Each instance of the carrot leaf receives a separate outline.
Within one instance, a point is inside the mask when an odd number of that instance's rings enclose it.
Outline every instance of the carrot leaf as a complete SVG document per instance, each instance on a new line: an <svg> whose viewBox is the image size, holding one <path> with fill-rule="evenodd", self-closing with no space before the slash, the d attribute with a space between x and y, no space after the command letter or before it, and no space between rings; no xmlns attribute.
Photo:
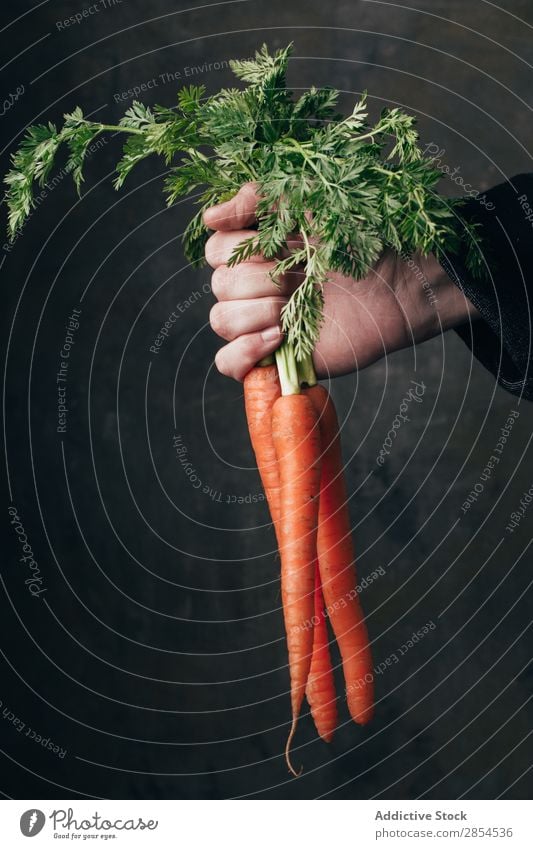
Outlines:
<svg viewBox="0 0 533 849"><path fill-rule="evenodd" d="M305 269L304 280L282 311L283 329L299 363L312 353L321 326L324 290L331 270L361 279L388 248L404 255L452 252L466 239L469 271L479 276L482 264L478 232L461 218L461 200L441 197L436 188L442 174L420 147L415 118L398 108L385 109L377 120L369 123L366 93L361 96L348 116L337 113L339 94L334 88L311 88L296 99L287 87L286 76L292 44L271 54L264 44L252 59L231 61L231 69L245 87L224 89L208 97L204 86L182 87L174 107L148 107L135 100L116 126L87 120L79 107L65 117L60 131L54 124L31 126L12 158L12 168L5 177L9 235L13 239L34 209L34 186L45 184L63 145L68 151L67 167L79 192L87 153L94 139L102 133L125 135L122 155L116 167L115 188L120 188L135 166L153 154L160 156L168 168L164 183L168 205L194 192L199 208L182 236L185 254L195 267L203 264L207 232L201 215L208 206L232 197L246 180L257 182L260 195L257 235L236 246L230 263L239 263L258 253L277 261L270 275L278 284L284 272L298 265ZM288 258L287 243L298 232L304 245Z"/></svg>

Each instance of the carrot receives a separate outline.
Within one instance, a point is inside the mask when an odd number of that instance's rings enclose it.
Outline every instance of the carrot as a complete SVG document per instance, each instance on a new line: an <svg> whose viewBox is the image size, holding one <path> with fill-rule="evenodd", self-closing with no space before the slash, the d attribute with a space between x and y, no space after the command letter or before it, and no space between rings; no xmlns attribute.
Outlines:
<svg viewBox="0 0 533 849"><path fill-rule="evenodd" d="M279 537L279 472L272 435L272 406L281 393L276 365L253 368L244 378L244 397L249 433L277 538ZM316 561L314 600L314 631L311 666L307 683L306 694L319 735L327 742L331 741L337 722L336 697L328 641L327 625L323 609L323 600L318 565Z"/></svg>
<svg viewBox="0 0 533 849"><path fill-rule="evenodd" d="M373 717L373 667L368 635L356 587L356 578L353 547L345 484L344 479L338 422L333 402L324 387L317 385L306 389L305 394L312 402L319 417L322 447L322 469L317 549L322 588L329 616L342 658L348 706L352 718L360 724L366 724Z"/></svg>
<svg viewBox="0 0 533 849"><path fill-rule="evenodd" d="M329 647L327 624L324 612L324 603L318 561L315 563L314 628L312 659L306 690L306 695L318 733L325 742L331 742L337 722L337 712L335 687Z"/></svg>
<svg viewBox="0 0 533 849"><path fill-rule="evenodd" d="M255 366L244 378L244 399L249 433L263 487L277 538L279 521L279 492L280 488L278 466L272 435L272 407L281 393L277 367L273 365Z"/></svg>
<svg viewBox="0 0 533 849"><path fill-rule="evenodd" d="M292 721L285 752L286 760L290 771L296 775L289 758L290 747L296 728L310 670L313 646L313 630L309 625L314 611L314 572L316 556L318 500L320 485L320 437L317 412L310 398L304 394L288 394L276 399L272 414L272 433L280 475L280 502L279 545L281 560L281 589L288 649L290 674Z"/></svg>

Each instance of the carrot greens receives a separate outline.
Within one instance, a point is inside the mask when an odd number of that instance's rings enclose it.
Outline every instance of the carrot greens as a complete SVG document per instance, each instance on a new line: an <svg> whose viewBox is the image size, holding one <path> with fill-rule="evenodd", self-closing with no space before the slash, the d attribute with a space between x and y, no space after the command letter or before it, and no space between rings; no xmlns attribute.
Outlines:
<svg viewBox="0 0 533 849"><path fill-rule="evenodd" d="M44 186L62 146L68 150L67 168L80 192L85 157L91 143L103 133L125 134L123 154L116 167L115 187L119 189L135 166L152 154L160 155L169 169L163 185L168 205L195 191L199 208L182 235L185 253L195 267L204 263L204 248L208 233L201 216L205 208L232 197L246 180L257 182L260 196L257 234L236 246L230 263L235 264L260 252L277 262L271 273L275 283L290 267L305 266L305 278L284 309L281 321L291 353L299 363L312 352L318 337L322 315L323 289L332 270L361 279L388 246L404 254L455 252L463 238L468 242L467 264L474 275L481 271L481 259L476 231L460 219L460 200L442 198L435 189L442 174L420 148L414 118L397 108L386 109L374 124L367 123L366 95L360 98L347 118L337 113L338 90L313 87L296 98L286 84L286 72L292 45L271 54L264 45L253 59L231 62L232 70L246 87L225 89L206 98L204 86L188 86L179 90L175 107L148 107L135 101L116 126L86 119L79 107L65 117L61 130L51 123L30 127L12 159L12 167L5 179L11 238L21 228L34 206L34 186ZM300 233L302 246L280 259L290 234Z"/></svg>

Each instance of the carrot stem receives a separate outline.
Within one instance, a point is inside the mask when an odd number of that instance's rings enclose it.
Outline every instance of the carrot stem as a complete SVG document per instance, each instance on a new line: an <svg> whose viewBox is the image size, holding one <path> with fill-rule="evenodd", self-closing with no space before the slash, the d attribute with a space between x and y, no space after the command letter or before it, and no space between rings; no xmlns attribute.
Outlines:
<svg viewBox="0 0 533 849"><path fill-rule="evenodd" d="M317 385L317 379L311 354L307 354L303 360L297 364L297 366L300 384L305 384L310 387Z"/></svg>
<svg viewBox="0 0 533 849"><path fill-rule="evenodd" d="M288 342L284 342L277 350L275 354L282 394L283 396L300 394L300 383L297 364L295 358L293 346Z"/></svg>

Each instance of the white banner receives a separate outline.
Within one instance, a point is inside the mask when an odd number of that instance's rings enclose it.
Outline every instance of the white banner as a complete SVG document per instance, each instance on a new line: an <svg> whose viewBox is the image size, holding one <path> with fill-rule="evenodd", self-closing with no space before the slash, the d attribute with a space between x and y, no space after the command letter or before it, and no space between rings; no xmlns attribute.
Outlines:
<svg viewBox="0 0 533 849"><path fill-rule="evenodd" d="M207 849L230 846L235 849L269 849L294 845L301 848L319 846L324 849L342 845L349 849L367 849L371 847L421 849L432 847L512 847L516 849L531 849L532 843L527 801L405 801L219 801L127 800L81 801L11 800L0 803L0 823L1 845L7 848L32 845L36 847L61 846L68 841L81 845L129 847L181 847ZM27 842L35 837L34 845Z"/></svg>

